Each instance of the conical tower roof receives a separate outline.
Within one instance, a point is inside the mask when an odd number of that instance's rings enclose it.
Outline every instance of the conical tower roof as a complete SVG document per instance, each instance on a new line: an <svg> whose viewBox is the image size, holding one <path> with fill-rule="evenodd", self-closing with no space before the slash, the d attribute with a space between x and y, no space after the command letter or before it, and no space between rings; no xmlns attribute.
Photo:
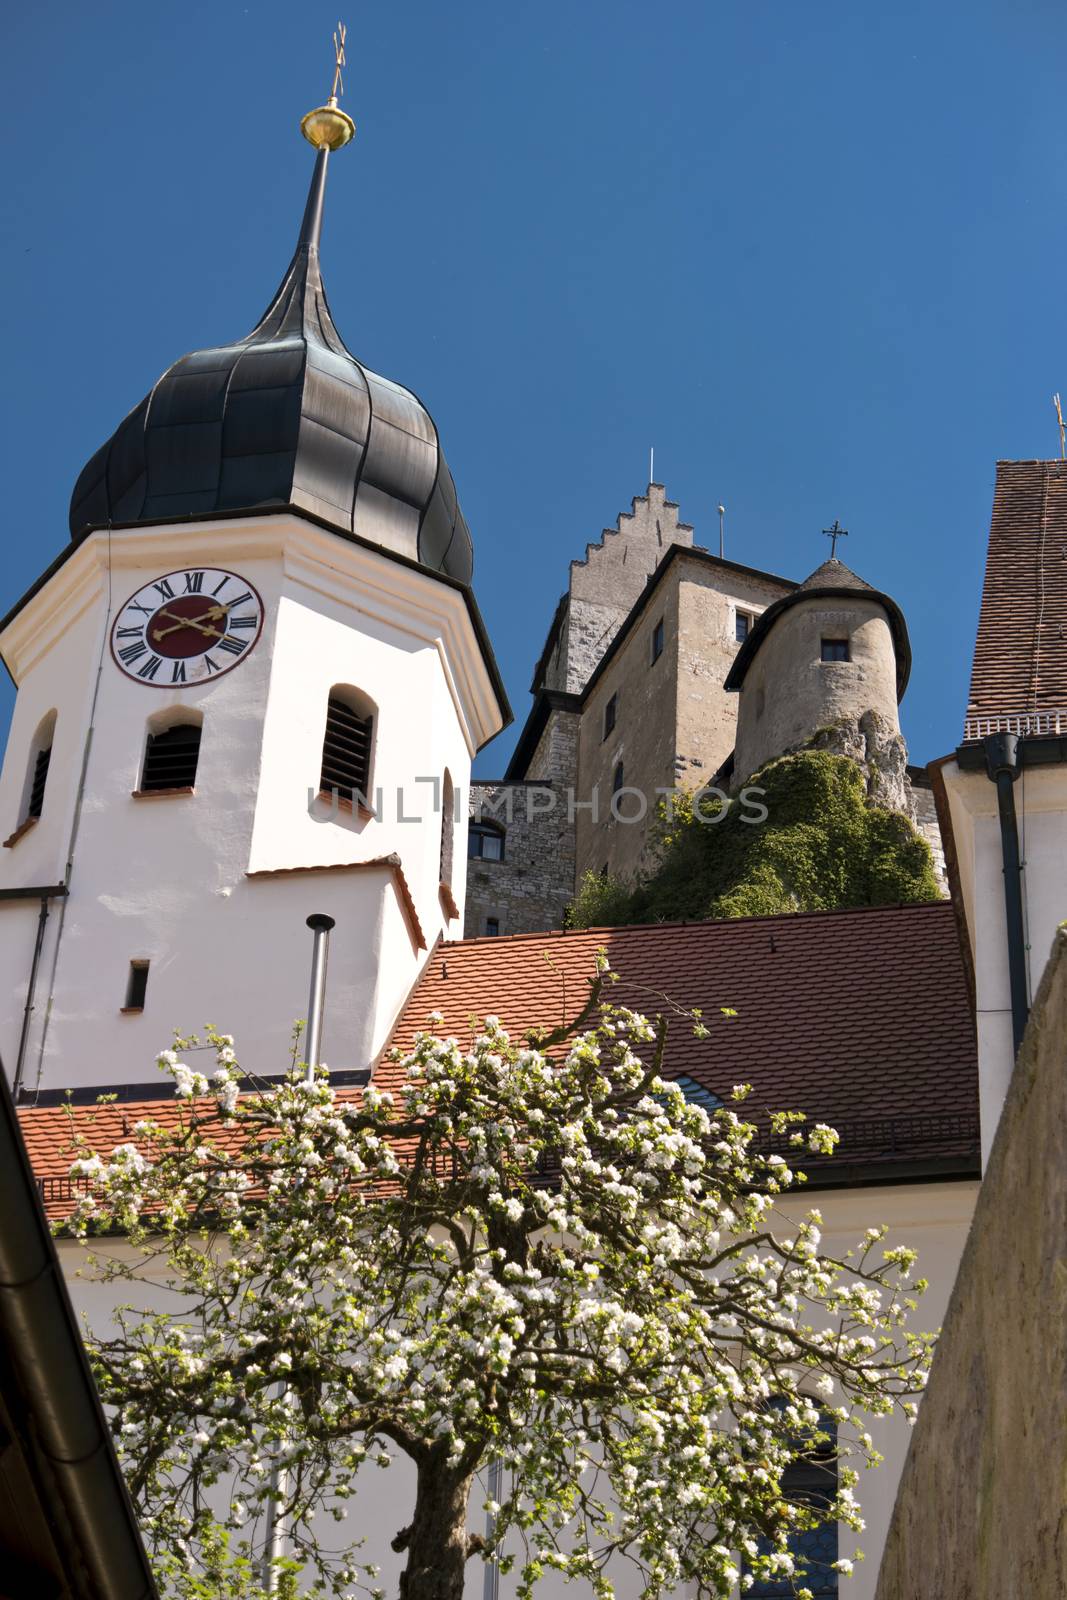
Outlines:
<svg viewBox="0 0 1067 1600"><path fill-rule="evenodd" d="M885 593L877 590L834 556L817 568L788 595L770 605L757 619L738 652L724 683L727 691L740 691L747 674L763 643L780 618L799 603L819 598L838 600L850 594L878 603L885 612L893 639L897 669L897 699L902 698L910 676L911 660L910 643L905 619L897 603Z"/></svg>

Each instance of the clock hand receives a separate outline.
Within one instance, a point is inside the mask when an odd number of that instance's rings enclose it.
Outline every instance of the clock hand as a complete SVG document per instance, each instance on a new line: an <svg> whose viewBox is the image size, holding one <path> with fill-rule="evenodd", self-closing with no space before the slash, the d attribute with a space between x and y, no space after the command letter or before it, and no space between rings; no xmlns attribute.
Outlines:
<svg viewBox="0 0 1067 1600"><path fill-rule="evenodd" d="M163 639L171 633L190 627L214 640L221 636L219 629L202 626L205 619L215 620L226 615L226 608L215 605L198 618L183 618L175 620L174 614L163 608L158 615L170 619L174 625L165 629L153 629L153 637L158 641Z"/></svg>

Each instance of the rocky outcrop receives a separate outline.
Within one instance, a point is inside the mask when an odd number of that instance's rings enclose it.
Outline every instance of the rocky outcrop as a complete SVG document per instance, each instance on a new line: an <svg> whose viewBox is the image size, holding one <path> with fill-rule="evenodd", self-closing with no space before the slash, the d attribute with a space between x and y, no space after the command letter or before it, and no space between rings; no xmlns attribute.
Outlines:
<svg viewBox="0 0 1067 1600"><path fill-rule="evenodd" d="M856 719L846 718L819 730L806 747L848 757L860 767L865 777L868 799L873 805L903 813L914 821L916 813L907 772L907 749L903 736L878 712L869 709Z"/></svg>

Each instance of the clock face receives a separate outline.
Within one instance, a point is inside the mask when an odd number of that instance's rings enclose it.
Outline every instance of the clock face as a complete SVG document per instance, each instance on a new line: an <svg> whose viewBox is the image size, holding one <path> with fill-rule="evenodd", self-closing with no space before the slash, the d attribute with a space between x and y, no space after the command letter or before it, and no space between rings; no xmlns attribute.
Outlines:
<svg viewBox="0 0 1067 1600"><path fill-rule="evenodd" d="M194 568L172 572L143 586L122 607L112 628L111 645L116 665L132 680L157 687L204 683L229 671L249 654L261 632L264 605L254 587L239 575L221 569Z"/></svg>

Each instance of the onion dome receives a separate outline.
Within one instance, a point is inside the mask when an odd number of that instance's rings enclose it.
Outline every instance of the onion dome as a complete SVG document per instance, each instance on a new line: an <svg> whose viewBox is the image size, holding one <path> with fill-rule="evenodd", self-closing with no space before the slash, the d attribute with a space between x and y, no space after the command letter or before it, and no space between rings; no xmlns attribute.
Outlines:
<svg viewBox="0 0 1067 1600"><path fill-rule="evenodd" d="M77 540L95 528L133 526L291 510L311 516L342 535L363 539L467 585L472 575L473 547L433 420L414 393L370 371L349 352L334 325L322 281L319 253L329 152L351 139L354 124L332 99L306 116L301 127L318 151L296 250L274 298L254 330L240 341L185 356L170 367L84 468L73 491L70 512L70 534Z"/></svg>
<svg viewBox="0 0 1067 1600"><path fill-rule="evenodd" d="M801 602L816 599L840 600L850 595L878 604L886 613L895 651L898 702L903 696L910 676L911 664L910 641L904 616L895 601L860 578L836 557L831 557L790 593L772 604L759 616L735 657L723 687L729 691L740 690L748 671L764 641L782 614Z"/></svg>

